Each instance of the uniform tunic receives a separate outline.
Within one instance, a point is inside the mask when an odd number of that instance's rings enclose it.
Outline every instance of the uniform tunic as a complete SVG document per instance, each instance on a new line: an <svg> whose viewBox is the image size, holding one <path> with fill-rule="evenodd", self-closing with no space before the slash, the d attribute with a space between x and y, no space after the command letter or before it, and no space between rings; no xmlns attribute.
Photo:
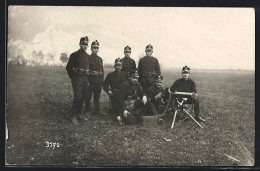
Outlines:
<svg viewBox="0 0 260 171"><path fill-rule="evenodd" d="M172 86L171 85L170 91L173 92L177 91L180 92L193 92L197 93L196 86L196 85L194 81L190 79L186 80L183 78L179 78L181 79L176 80Z"/></svg>
<svg viewBox="0 0 260 171"><path fill-rule="evenodd" d="M111 90L113 94L110 98L112 107L112 110L113 114L118 115L116 116L120 115L120 110L119 91L121 86L124 81L128 80L128 74L125 72L123 71L119 72L116 71L112 72L107 75L103 84L103 88L106 93L108 93L109 90Z"/></svg>
<svg viewBox="0 0 260 171"><path fill-rule="evenodd" d="M127 101L129 98L133 100L137 100L138 97L141 98L145 95L144 94L140 86L139 85L131 84L129 80L128 80L124 82L123 82L120 89L120 94L119 96L121 104L120 106L121 108L122 113L126 108L124 104L124 101Z"/></svg>
<svg viewBox="0 0 260 171"><path fill-rule="evenodd" d="M136 64L134 60L132 58L128 57L124 57L122 60L122 71L124 71L128 73L131 71L136 70Z"/></svg>
<svg viewBox="0 0 260 171"><path fill-rule="evenodd" d="M88 75L85 73L76 73L74 72L74 68L78 68L86 70L89 69L89 56L86 52L82 50L79 50L71 54L68 62L66 66L66 68L68 75L71 80L74 94L72 109L72 113L74 116L81 113L83 103L83 99L86 94L88 87Z"/></svg>
<svg viewBox="0 0 260 171"><path fill-rule="evenodd" d="M115 71L113 72L112 72L107 75L105 80L103 84L103 88L105 92L108 92L109 90L109 86L113 89L115 89L119 91L120 88L122 83L127 80L128 80L128 76L126 72L123 71L119 72Z"/></svg>
<svg viewBox="0 0 260 171"><path fill-rule="evenodd" d="M73 73L74 73L73 68L89 69L89 56L86 52L82 50L79 50L71 54L68 62L66 66L66 69L70 79L72 79Z"/></svg>
<svg viewBox="0 0 260 171"><path fill-rule="evenodd" d="M89 82L92 83L102 83L104 79L104 71L103 66L103 62L102 58L97 55L91 54L89 57L89 66L90 72L93 71L95 71L102 72L103 74L96 76L98 75L91 75L90 73L89 78Z"/></svg>
<svg viewBox="0 0 260 171"><path fill-rule="evenodd" d="M152 56L150 57L146 56L142 58L141 58L138 65L138 69L139 75L140 75L139 80L141 83L143 89L146 94L148 88L153 84L155 80L154 77L156 75L161 75L160 67L158 59Z"/></svg>

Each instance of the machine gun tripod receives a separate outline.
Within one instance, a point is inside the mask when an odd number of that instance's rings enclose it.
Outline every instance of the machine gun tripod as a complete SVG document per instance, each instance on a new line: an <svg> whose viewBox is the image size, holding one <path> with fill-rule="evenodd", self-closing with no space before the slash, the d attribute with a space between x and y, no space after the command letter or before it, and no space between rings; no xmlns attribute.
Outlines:
<svg viewBox="0 0 260 171"><path fill-rule="evenodd" d="M164 115L165 115L169 108L170 107L171 109L174 108L174 117L171 125L171 129L173 129L175 124L176 117L178 112L182 112L187 115L188 115L188 117L192 119L199 127L203 128L199 122L195 120L195 119L187 110L187 104L191 104L192 106L191 113L195 112L194 111L194 93L184 92L175 92L172 94L170 94L167 105L163 113L164 114L159 115L159 118Z"/></svg>

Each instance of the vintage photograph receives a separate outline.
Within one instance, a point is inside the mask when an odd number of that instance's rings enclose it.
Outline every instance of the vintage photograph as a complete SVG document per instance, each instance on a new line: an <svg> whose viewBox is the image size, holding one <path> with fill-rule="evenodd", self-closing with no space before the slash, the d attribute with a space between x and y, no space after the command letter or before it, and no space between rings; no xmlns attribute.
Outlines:
<svg viewBox="0 0 260 171"><path fill-rule="evenodd" d="M208 166L255 166L255 8L201 7L156 7L70 6L41 6L9 5L8 10L6 101L5 166L57 166L80 167L130 167L134 166L147 167Z"/></svg>

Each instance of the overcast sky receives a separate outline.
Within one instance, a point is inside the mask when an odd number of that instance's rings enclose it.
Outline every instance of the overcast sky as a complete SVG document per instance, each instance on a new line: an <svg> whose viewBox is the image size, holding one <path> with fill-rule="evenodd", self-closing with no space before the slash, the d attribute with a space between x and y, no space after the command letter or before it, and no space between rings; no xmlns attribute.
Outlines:
<svg viewBox="0 0 260 171"><path fill-rule="evenodd" d="M60 54L65 53L70 54L79 49L79 39L84 36L88 36L91 42L97 40L100 42L100 50L99 54L103 59L105 63L113 63L115 58L124 57L123 50L128 44L132 49L131 57L138 63L139 59L144 56L145 46L152 43L154 49L153 56L157 58L162 68L180 68L186 65L198 69L242 69L255 70L255 13L253 8L214 8L200 7L196 8L192 7L121 7L86 7L16 6L9 6L8 11L8 59L20 54L28 59L32 58L31 51L42 51L45 55L49 53L55 56L53 63L59 63ZM91 51L89 47L87 51L90 55Z"/></svg>

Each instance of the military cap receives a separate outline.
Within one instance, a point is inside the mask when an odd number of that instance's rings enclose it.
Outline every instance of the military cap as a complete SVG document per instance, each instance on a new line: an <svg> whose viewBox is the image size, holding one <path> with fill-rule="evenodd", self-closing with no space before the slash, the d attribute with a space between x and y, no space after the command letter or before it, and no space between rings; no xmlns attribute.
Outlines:
<svg viewBox="0 0 260 171"><path fill-rule="evenodd" d="M120 58L116 58L118 59L115 59L115 61L114 65L122 65L122 60Z"/></svg>
<svg viewBox="0 0 260 171"><path fill-rule="evenodd" d="M131 72L130 70L129 76L131 77L138 78L139 76L138 72L136 71L138 70L132 70Z"/></svg>
<svg viewBox="0 0 260 171"><path fill-rule="evenodd" d="M91 45L91 47L99 47L99 43L96 39L96 41L93 41Z"/></svg>
<svg viewBox="0 0 260 171"><path fill-rule="evenodd" d="M190 72L190 68L186 66L185 65L182 69L182 73L188 72L189 74Z"/></svg>
<svg viewBox="0 0 260 171"><path fill-rule="evenodd" d="M124 49L124 52L131 52L131 48L127 45Z"/></svg>
<svg viewBox="0 0 260 171"><path fill-rule="evenodd" d="M158 82L162 82L163 78L163 76L161 75L159 75L155 77L155 81Z"/></svg>
<svg viewBox="0 0 260 171"><path fill-rule="evenodd" d="M145 50L148 51L152 51L153 50L153 46L150 44L148 45L147 45Z"/></svg>
<svg viewBox="0 0 260 171"><path fill-rule="evenodd" d="M88 42L89 40L87 36L85 37L80 38L80 44L88 45Z"/></svg>

